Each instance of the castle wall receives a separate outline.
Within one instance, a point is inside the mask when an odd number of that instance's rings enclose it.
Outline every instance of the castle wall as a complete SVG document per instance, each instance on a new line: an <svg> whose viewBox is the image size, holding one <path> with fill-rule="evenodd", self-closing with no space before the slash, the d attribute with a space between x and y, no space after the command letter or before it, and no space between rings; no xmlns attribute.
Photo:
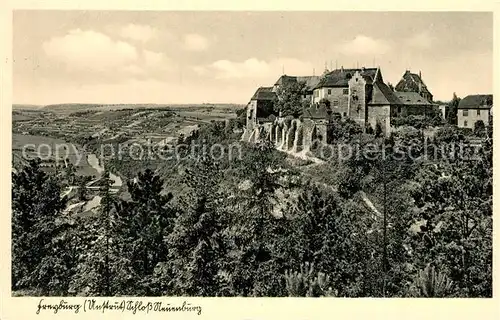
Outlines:
<svg viewBox="0 0 500 320"><path fill-rule="evenodd" d="M381 127L382 131L386 136L390 133L391 129L390 124L390 111L391 107L388 105L381 106L369 106L367 109L368 113L367 120L369 124L370 124L375 133L377 123L379 123Z"/></svg>
<svg viewBox="0 0 500 320"><path fill-rule="evenodd" d="M349 89L348 112L348 116L359 124L363 127L365 126L366 116L366 103L367 97L366 82L359 72L356 72L353 76L349 81Z"/></svg>
<svg viewBox="0 0 500 320"><path fill-rule="evenodd" d="M302 124L303 134L302 132L303 142L303 149L306 150L310 150L312 147L314 136L313 138L313 133L316 123L310 119L305 119Z"/></svg>
<svg viewBox="0 0 500 320"><path fill-rule="evenodd" d="M247 128L250 129L254 127L257 123L257 101L255 100L251 100L248 105L247 108Z"/></svg>

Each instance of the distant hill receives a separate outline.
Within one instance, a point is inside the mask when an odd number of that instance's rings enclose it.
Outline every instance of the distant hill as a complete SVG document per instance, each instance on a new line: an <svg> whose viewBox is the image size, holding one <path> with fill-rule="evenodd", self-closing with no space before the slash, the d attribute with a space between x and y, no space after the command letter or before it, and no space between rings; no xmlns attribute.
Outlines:
<svg viewBox="0 0 500 320"><path fill-rule="evenodd" d="M39 105L23 104L12 104L12 109L15 110L38 110L44 107Z"/></svg>
<svg viewBox="0 0 500 320"><path fill-rule="evenodd" d="M68 103L64 104L57 104L47 105L42 108L46 111L67 112L93 110L97 109L102 110L115 110L127 108L138 109L161 108L177 109L194 108L198 108L229 109L233 110L242 108L244 106L238 104L216 103L192 104L155 104L151 103L135 104L95 104L73 103Z"/></svg>

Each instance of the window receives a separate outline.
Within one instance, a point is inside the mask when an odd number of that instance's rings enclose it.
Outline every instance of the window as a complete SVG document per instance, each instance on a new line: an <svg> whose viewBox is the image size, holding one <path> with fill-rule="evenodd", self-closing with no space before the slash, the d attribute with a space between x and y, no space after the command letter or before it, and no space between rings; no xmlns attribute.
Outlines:
<svg viewBox="0 0 500 320"><path fill-rule="evenodd" d="M480 116L481 114L480 109L478 109L477 112L477 116Z"/></svg>
<svg viewBox="0 0 500 320"><path fill-rule="evenodd" d="M468 123L466 119L464 122L464 127L467 127L468 125Z"/></svg>
<svg viewBox="0 0 500 320"><path fill-rule="evenodd" d="M468 115L468 109L464 109L463 112L463 116L467 117Z"/></svg>
<svg viewBox="0 0 500 320"><path fill-rule="evenodd" d="M346 111L345 113L344 111L343 116L346 117L347 115Z"/></svg>
<svg viewBox="0 0 500 320"><path fill-rule="evenodd" d="M331 95L331 89L328 89L328 95Z"/></svg>
<svg viewBox="0 0 500 320"><path fill-rule="evenodd" d="M397 112L400 113L401 113L401 108L399 105L397 108Z"/></svg>
<svg viewBox="0 0 500 320"><path fill-rule="evenodd" d="M348 95L349 93L349 89L343 89L343 93L344 95Z"/></svg>
<svg viewBox="0 0 500 320"><path fill-rule="evenodd" d="M334 106L338 107L339 103L339 101L337 100L333 100L333 106Z"/></svg>

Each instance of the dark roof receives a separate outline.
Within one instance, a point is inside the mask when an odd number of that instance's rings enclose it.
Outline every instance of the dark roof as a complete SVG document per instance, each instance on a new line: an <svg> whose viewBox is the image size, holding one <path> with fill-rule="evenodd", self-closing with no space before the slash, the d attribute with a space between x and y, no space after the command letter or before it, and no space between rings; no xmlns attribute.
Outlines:
<svg viewBox="0 0 500 320"><path fill-rule="evenodd" d="M469 95L460 100L458 107L458 109L488 109L492 107L493 101L493 95L491 94L479 94L475 95Z"/></svg>
<svg viewBox="0 0 500 320"><path fill-rule="evenodd" d="M413 73L412 73L408 70L407 70L400 81L399 81L395 87L395 91L402 92L419 92L430 93L422 79L420 75Z"/></svg>
<svg viewBox="0 0 500 320"><path fill-rule="evenodd" d="M275 85L276 85L280 86L298 82L305 82L306 88L306 90L311 91L316 87L320 80L320 76L293 76L283 75L276 81Z"/></svg>
<svg viewBox="0 0 500 320"><path fill-rule="evenodd" d="M415 92L394 92L395 96L400 100L402 104L407 105L424 105L429 106L434 105L428 101L428 100L424 98L419 94Z"/></svg>
<svg viewBox="0 0 500 320"><path fill-rule="evenodd" d="M304 110L303 115L304 118L317 119L326 119L329 115L329 110L322 104L317 105L319 106L314 105Z"/></svg>
<svg viewBox="0 0 500 320"><path fill-rule="evenodd" d="M396 97L395 92L392 91L385 83L376 81L373 85L372 96L372 100L368 103L371 105L398 105L402 104L400 100Z"/></svg>
<svg viewBox="0 0 500 320"><path fill-rule="evenodd" d="M336 69L332 71L325 74L321 79L315 88L330 87L347 87L350 79L358 70L362 77L370 84L373 80L377 71L377 68L371 68L349 69L342 69Z"/></svg>
<svg viewBox="0 0 500 320"><path fill-rule="evenodd" d="M291 83L297 82L297 77L295 76L282 75L276 82L275 85L285 85Z"/></svg>
<svg viewBox="0 0 500 320"><path fill-rule="evenodd" d="M252 96L251 100L273 100L277 98L276 94L272 91L272 87L260 87L260 89L259 87L253 96Z"/></svg>

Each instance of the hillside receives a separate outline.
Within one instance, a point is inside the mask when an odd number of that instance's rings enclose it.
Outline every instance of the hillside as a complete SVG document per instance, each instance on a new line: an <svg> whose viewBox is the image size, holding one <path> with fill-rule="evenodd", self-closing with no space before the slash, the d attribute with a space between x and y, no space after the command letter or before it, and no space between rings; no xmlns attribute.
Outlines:
<svg viewBox="0 0 500 320"><path fill-rule="evenodd" d="M96 104L74 103L67 103L65 104L55 104L47 105L42 107L44 111L65 112L69 112L93 110L97 109L101 111L116 110L127 108L134 109L148 109L157 108L180 109L195 109L199 108L206 109L208 108L222 110L234 110L242 108L244 105L219 103L215 104L154 104L150 103L132 104Z"/></svg>

